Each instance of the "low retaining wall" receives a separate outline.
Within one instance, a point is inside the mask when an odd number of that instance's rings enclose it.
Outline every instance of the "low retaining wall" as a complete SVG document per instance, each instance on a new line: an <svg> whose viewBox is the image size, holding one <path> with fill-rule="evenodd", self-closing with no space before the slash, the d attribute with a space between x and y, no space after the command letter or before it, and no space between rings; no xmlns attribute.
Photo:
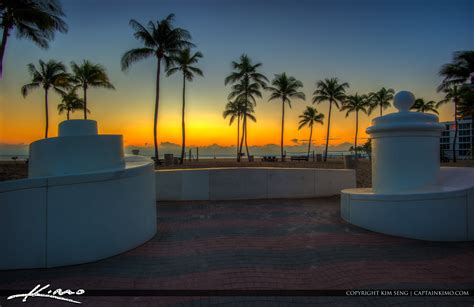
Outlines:
<svg viewBox="0 0 474 307"><path fill-rule="evenodd" d="M343 190L341 196L341 215L343 219L350 223L366 229L386 234L408 238L435 241L465 241L474 240L474 168L446 168L442 167L438 181L435 186L404 194L374 194L372 189L351 189Z"/></svg>
<svg viewBox="0 0 474 307"><path fill-rule="evenodd" d="M48 177L0 182L0 245L2 249L0 256L0 269L42 268L84 263L112 256L140 245L153 237L156 232L155 178L152 164L147 160L134 159L126 163L126 169L57 177Z"/></svg>
<svg viewBox="0 0 474 307"><path fill-rule="evenodd" d="M256 167L252 168L227 168L185 169L160 170L156 172L156 198L163 201L198 200L220 200L253 199L294 198L306 198L336 195L343 189L356 187L356 177L355 170L337 169L291 168L267 168Z"/></svg>

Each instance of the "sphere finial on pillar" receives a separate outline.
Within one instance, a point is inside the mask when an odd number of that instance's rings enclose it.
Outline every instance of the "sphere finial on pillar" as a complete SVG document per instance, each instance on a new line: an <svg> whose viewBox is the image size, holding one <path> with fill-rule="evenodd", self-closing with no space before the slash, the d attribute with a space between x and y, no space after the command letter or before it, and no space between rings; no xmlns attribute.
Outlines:
<svg viewBox="0 0 474 307"><path fill-rule="evenodd" d="M408 112L415 102L415 97L412 92L406 91L399 91L394 97L394 105L399 111L400 112Z"/></svg>

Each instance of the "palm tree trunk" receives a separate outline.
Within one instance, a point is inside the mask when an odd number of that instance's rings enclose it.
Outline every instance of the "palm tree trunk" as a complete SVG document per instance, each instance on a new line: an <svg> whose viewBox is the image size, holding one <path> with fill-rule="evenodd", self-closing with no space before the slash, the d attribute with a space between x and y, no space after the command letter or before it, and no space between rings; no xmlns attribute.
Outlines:
<svg viewBox="0 0 474 307"><path fill-rule="evenodd" d="M457 111L457 98L455 98L454 101L454 106L455 108L454 113L455 129L455 133L453 141L453 162L457 162L456 155L456 141L458 132L458 128Z"/></svg>
<svg viewBox="0 0 474 307"><path fill-rule="evenodd" d="M355 155L355 159L358 159L357 152L357 145L358 129L358 111L356 111L356 125L355 136L354 145Z"/></svg>
<svg viewBox="0 0 474 307"><path fill-rule="evenodd" d="M281 159L283 163L285 158L283 154L283 149L284 131L284 125L285 107L285 101L286 100L282 99L282 116L281 133Z"/></svg>
<svg viewBox="0 0 474 307"><path fill-rule="evenodd" d="M247 139L248 133L247 128L248 130L247 122L245 125L245 144L247 156L248 161L250 158L249 159L250 155L249 152Z"/></svg>
<svg viewBox="0 0 474 307"><path fill-rule="evenodd" d="M45 89L45 116L46 120L45 127L45 137L47 140L48 136L49 121L48 106L48 89Z"/></svg>
<svg viewBox="0 0 474 307"><path fill-rule="evenodd" d="M183 74L183 96L182 101L183 99L182 108L182 144L181 159L180 164L183 164L184 160L185 150L185 109L185 85L186 81L184 73Z"/></svg>
<svg viewBox="0 0 474 307"><path fill-rule="evenodd" d="M3 30L2 39L0 46L0 80L3 76L3 60L6 48L7 41L9 34L9 26L7 25L5 25Z"/></svg>
<svg viewBox="0 0 474 307"><path fill-rule="evenodd" d="M327 160L328 145L329 139L330 128L331 116L332 105L332 101L330 101L330 103L328 115L328 124L327 133L325 149L324 158L324 162L328 161Z"/></svg>
<svg viewBox="0 0 474 307"><path fill-rule="evenodd" d="M310 147L311 149L312 136L313 126L314 125L310 124L310 133L308 147L308 151L307 156L309 162Z"/></svg>
<svg viewBox="0 0 474 307"><path fill-rule="evenodd" d="M246 115L245 118L245 144L247 156L248 161L250 159L250 155L249 152L247 139L248 135L248 133L247 128L248 130ZM246 100L245 110L245 114L247 113L248 105L248 80L247 78L246 85L246 92L245 96Z"/></svg>
<svg viewBox="0 0 474 307"><path fill-rule="evenodd" d="M67 120L70 120L70 112L71 111L67 110Z"/></svg>
<svg viewBox="0 0 474 307"><path fill-rule="evenodd" d="M246 118L246 114L244 112L244 115L242 123L242 135L239 147L239 151L238 162L240 162L241 161L242 151L245 135Z"/></svg>
<svg viewBox="0 0 474 307"><path fill-rule="evenodd" d="M87 85L84 85L83 89L84 103L84 119L87 120Z"/></svg>
<svg viewBox="0 0 474 307"><path fill-rule="evenodd" d="M380 106L380 116L384 115L383 114L383 109L381 104Z"/></svg>
<svg viewBox="0 0 474 307"><path fill-rule="evenodd" d="M249 154L249 153L247 145L247 111L248 107L247 102L248 104L247 95L247 91L246 93L246 97L244 115L243 119L242 132L242 137L240 145L239 157L238 161L240 162L241 158L241 155L244 141L245 139L245 142L247 150L247 158Z"/></svg>
<svg viewBox="0 0 474 307"><path fill-rule="evenodd" d="M238 120L237 137L236 147L237 153L237 162L239 162L240 161L239 156L239 148L240 132L240 114L238 114Z"/></svg>
<svg viewBox="0 0 474 307"><path fill-rule="evenodd" d="M158 58L156 77L156 90L155 100L154 121L154 145L155 161L155 165L156 167L159 163L159 156L157 138L157 125L158 113L159 103L160 83L160 78L161 62L161 58Z"/></svg>

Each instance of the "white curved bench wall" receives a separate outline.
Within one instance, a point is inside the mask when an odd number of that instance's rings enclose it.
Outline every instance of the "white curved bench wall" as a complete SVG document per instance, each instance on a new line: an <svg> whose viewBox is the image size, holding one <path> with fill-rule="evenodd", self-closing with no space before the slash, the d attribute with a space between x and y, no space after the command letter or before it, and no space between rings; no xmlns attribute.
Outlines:
<svg viewBox="0 0 474 307"><path fill-rule="evenodd" d="M253 199L294 198L307 198L325 196L339 195L342 188L356 188L356 177L355 170L341 169L288 168L265 168L255 167L253 168L232 168L180 169L162 170L156 171L156 200L170 201L189 200L220 200Z"/></svg>
<svg viewBox="0 0 474 307"><path fill-rule="evenodd" d="M435 241L463 241L474 240L474 168L448 168L442 167L437 185L431 188L404 194L374 194L371 189L350 189L342 191L341 200L341 215L343 219L355 225L374 231L386 234L416 239Z"/></svg>
<svg viewBox="0 0 474 307"><path fill-rule="evenodd" d="M92 172L99 170L116 169L125 168L122 135L82 135L80 136L66 136L44 139L36 141L30 144L29 177L42 177L85 173Z"/></svg>
<svg viewBox="0 0 474 307"><path fill-rule="evenodd" d="M0 182L0 245L2 249L0 256L0 269L37 268L51 267L83 263L97 260L117 254L138 246L153 237L156 231L155 177L152 163L141 159L127 162L125 169L61 177L38 178Z"/></svg>

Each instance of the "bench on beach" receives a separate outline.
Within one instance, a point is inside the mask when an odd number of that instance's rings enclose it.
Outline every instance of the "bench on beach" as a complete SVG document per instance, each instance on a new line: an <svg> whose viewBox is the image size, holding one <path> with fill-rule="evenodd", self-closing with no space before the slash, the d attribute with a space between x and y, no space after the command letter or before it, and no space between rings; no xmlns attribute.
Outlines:
<svg viewBox="0 0 474 307"><path fill-rule="evenodd" d="M277 162L277 157L275 156L263 156L262 158L262 162Z"/></svg>
<svg viewBox="0 0 474 307"><path fill-rule="evenodd" d="M308 161L308 156L291 156L291 161Z"/></svg>
<svg viewBox="0 0 474 307"><path fill-rule="evenodd" d="M158 159L158 160L157 162L155 157L151 157L151 160L156 161L154 162L158 165L163 165L164 163L164 159Z"/></svg>

